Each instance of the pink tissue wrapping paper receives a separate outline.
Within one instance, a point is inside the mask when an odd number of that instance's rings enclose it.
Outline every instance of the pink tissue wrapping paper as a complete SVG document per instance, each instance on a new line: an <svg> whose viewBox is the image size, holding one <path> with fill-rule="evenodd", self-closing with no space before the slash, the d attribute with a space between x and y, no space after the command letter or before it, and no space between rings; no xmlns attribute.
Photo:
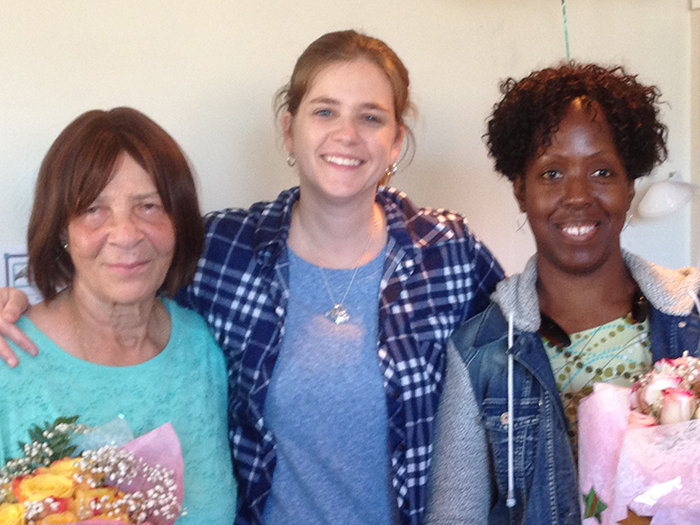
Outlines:
<svg viewBox="0 0 700 525"><path fill-rule="evenodd" d="M594 487L599 499L607 503L615 499L615 482L618 463L626 429L629 412L629 389L607 384L595 383L594 393L581 400L578 410L579 483L582 492L585 496ZM608 516L610 511L605 511L602 516L604 525L612 524Z"/></svg>
<svg viewBox="0 0 700 525"><path fill-rule="evenodd" d="M682 423L627 430L630 389L603 384L595 384L593 394L583 399L579 406L579 471L581 492L585 495L594 487L599 498L609 506L602 514L602 525L613 525L627 517L627 506L640 515L655 516L652 525L680 525L687 521L679 516L690 516L688 523L698 524L700 511L700 420ZM593 522L585 519L586 524Z"/></svg>
<svg viewBox="0 0 700 525"><path fill-rule="evenodd" d="M158 465L173 471L173 478L177 486L175 491L178 501L182 504L184 494L183 479L184 466L179 439L174 429L169 422L125 444L123 448L134 453L136 458L141 458L146 465L153 466ZM122 491L130 493L139 490L146 490L152 486L143 477L138 477L129 484L125 483L118 486ZM128 525L123 522L110 520L94 520L79 521L77 525ZM155 520L142 525L172 525L176 520Z"/></svg>

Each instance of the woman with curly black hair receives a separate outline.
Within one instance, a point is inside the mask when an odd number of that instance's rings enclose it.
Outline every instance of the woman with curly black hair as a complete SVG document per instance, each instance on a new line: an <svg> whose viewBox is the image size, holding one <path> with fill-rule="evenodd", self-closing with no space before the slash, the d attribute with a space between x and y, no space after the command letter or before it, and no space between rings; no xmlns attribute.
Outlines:
<svg viewBox="0 0 700 525"><path fill-rule="evenodd" d="M599 381L629 386L659 358L680 356L684 350L699 354L700 320L696 307L700 278L699 269L668 270L621 249L620 236L634 193L634 180L647 174L666 157L666 129L659 119L659 93L655 86L644 86L620 67L608 68L592 65L566 65L534 72L522 80L507 79L502 85L503 96L488 122L487 142L497 170L511 180L521 211L527 214L538 250L523 272L500 283L486 311L468 321L453 335L447 356L447 378L440 411L431 523L581 524L581 513L576 475L575 444L578 401ZM492 500L486 503L460 497L460 477L468 474L473 481L476 471L491 482ZM475 419L481 424L464 424Z"/></svg>

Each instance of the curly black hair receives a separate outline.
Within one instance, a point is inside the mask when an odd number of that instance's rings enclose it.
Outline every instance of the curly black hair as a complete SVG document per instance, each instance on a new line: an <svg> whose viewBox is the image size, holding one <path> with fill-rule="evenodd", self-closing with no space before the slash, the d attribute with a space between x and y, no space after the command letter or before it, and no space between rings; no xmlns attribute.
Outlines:
<svg viewBox="0 0 700 525"><path fill-rule="evenodd" d="M663 162L667 156L666 140L667 128L659 119L658 105L661 95L656 86L645 86L636 81L636 75L628 75L621 65L607 68L594 64L577 65L572 63L534 72L519 81L509 77L499 85L504 98L494 106L485 137L490 154L495 160L495 169L513 181L523 175L528 162L551 144L551 135L556 132L572 101L580 97L589 104L597 103L601 107L610 127L617 150L630 180L647 175L657 163Z"/></svg>

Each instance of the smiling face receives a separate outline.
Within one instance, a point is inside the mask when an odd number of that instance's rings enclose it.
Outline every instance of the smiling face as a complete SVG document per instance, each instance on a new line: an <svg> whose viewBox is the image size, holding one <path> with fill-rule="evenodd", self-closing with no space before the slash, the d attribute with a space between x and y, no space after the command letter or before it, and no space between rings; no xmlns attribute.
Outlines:
<svg viewBox="0 0 700 525"><path fill-rule="evenodd" d="M282 118L285 147L296 157L299 170L302 193L332 200L340 200L373 194L377 185L389 166L398 159L405 131L395 121L393 93L389 80L379 67L363 58L349 62L333 63L324 67L316 74L295 115L288 112Z"/></svg>
<svg viewBox="0 0 700 525"><path fill-rule="evenodd" d="M551 139L551 145L527 164L525 175L515 181L514 190L522 212L526 212L536 241L540 265L551 265L568 273L583 274L594 272L620 253L619 237L634 194L634 184L628 178L602 111L598 104L588 105L576 98Z"/></svg>
<svg viewBox="0 0 700 525"><path fill-rule="evenodd" d="M73 288L85 291L99 300L108 303L128 304L152 299L163 282L170 266L175 246L175 233L172 221L165 211L160 197L150 175L130 155L122 154L117 160L114 173L110 181L91 205L81 214L70 221L68 227L68 238L70 255L75 268Z"/></svg>

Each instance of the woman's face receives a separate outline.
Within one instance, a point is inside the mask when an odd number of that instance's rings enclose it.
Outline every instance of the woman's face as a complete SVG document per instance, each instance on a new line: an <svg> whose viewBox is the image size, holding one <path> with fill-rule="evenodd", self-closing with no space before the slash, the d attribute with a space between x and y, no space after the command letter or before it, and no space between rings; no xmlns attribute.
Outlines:
<svg viewBox="0 0 700 525"><path fill-rule="evenodd" d="M332 63L318 71L294 116L287 112L282 118L285 146L297 158L303 194L338 201L374 193L376 186L388 168L399 157L405 130L398 125L394 116L394 101L390 81L380 68L367 60L359 59L349 62Z"/></svg>
<svg viewBox="0 0 700 525"><path fill-rule="evenodd" d="M515 182L514 189L521 211L526 212L535 238L539 259L543 264L550 264L569 273L584 274L597 270L609 259L610 254L620 254L619 237L634 194L634 183L629 180L613 140L609 126L601 108L596 103L588 107L576 98L551 139L551 145L527 165L525 174Z"/></svg>
<svg viewBox="0 0 700 525"><path fill-rule="evenodd" d="M68 226L69 251L75 268L73 287L85 290L103 302L125 304L153 298L164 281L172 260L175 244L175 230L170 217L165 211L159 194L150 175L130 155L122 154L116 163L114 175L105 188L85 212L71 220Z"/></svg>

